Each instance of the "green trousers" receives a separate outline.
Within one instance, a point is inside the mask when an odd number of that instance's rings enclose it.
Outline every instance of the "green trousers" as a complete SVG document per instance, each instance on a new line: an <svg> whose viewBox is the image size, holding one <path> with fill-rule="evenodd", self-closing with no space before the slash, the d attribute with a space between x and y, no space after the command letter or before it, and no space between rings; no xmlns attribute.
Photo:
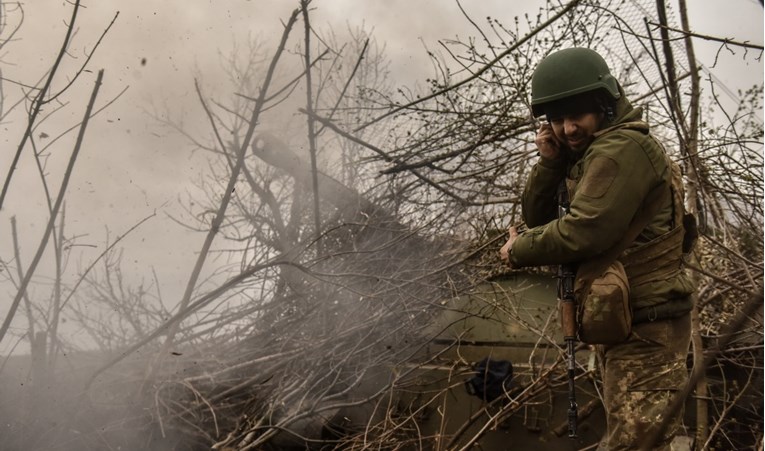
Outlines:
<svg viewBox="0 0 765 451"><path fill-rule="evenodd" d="M686 364L690 341L690 314L678 318L642 323L633 326L632 334L625 342L610 346L596 346L603 383L603 395L607 421L607 433L599 448L611 451L624 450L637 450L649 429L658 425L663 421L666 409L675 393L684 387L688 379L688 370ZM670 443L679 430L682 420L682 410L672 422L664 435L652 450L670 450Z"/></svg>

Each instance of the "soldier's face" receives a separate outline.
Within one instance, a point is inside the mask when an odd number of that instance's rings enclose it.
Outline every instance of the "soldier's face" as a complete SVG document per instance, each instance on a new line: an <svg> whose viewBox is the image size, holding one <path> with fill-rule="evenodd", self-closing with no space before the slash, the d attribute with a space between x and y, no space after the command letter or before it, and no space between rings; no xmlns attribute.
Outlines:
<svg viewBox="0 0 765 451"><path fill-rule="evenodd" d="M588 147L592 140L592 135L599 130L603 119L603 113L573 113L554 118L549 121L556 137L574 151L583 151Z"/></svg>

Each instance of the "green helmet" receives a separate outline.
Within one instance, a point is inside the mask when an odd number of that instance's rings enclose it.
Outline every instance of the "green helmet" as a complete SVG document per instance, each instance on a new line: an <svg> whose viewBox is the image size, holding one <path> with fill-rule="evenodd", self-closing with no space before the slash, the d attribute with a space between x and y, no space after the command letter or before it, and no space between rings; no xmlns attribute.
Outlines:
<svg viewBox="0 0 765 451"><path fill-rule="evenodd" d="M579 94L600 89L604 89L614 100L621 98L617 80L612 76L605 60L596 52L587 48L569 48L550 54L539 63L533 74L531 83L532 97L531 107L534 118L545 114L545 104L563 99Z"/></svg>

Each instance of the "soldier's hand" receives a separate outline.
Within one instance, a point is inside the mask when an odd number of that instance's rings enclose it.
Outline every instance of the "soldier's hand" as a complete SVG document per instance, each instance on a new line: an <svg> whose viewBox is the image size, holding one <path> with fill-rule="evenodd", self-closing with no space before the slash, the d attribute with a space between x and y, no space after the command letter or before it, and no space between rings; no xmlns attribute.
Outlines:
<svg viewBox="0 0 765 451"><path fill-rule="evenodd" d="M504 244L500 250L500 254L501 260L507 264L511 268L513 268L512 264L509 258L513 243L518 236L518 233L515 227L512 226L508 229L509 237L508 241Z"/></svg>
<svg viewBox="0 0 765 451"><path fill-rule="evenodd" d="M535 143L539 151L541 157L550 160L557 159L560 155L561 145L555 136L552 128L550 124L546 122L542 124L537 132Z"/></svg>

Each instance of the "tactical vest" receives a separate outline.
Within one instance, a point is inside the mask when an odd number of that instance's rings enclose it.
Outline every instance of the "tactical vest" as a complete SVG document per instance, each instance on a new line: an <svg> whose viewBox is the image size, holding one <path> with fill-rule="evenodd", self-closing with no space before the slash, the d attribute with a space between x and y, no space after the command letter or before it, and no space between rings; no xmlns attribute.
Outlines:
<svg viewBox="0 0 765 451"><path fill-rule="evenodd" d="M690 251L695 240L695 219L684 211L684 191L680 167L669 158L662 144L651 135L646 133L646 139L650 139L662 149L669 170L664 181L670 184L672 210L670 231L637 246L630 246L617 259L623 264L630 286L630 301L633 311L633 323L678 317L690 311L693 300L690 295L694 290L683 268L682 256ZM647 132L646 124L641 122L626 122L598 132L598 136L618 129L631 129L643 133ZM570 196L573 197L578 181L567 177L566 182ZM664 292L663 296L654 295L657 291Z"/></svg>

